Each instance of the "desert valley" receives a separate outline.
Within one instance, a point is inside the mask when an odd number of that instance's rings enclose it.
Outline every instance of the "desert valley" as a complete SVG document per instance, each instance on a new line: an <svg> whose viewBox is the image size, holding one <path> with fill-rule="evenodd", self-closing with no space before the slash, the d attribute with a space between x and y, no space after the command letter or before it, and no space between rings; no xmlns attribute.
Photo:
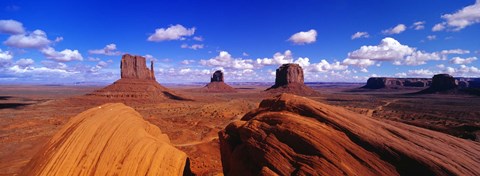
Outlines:
<svg viewBox="0 0 480 176"><path fill-rule="evenodd" d="M172 85L168 88L155 81L154 70L146 67L145 58L126 54L121 58L121 79L106 87L78 86L1 86L0 115L0 170L2 175L70 175L85 174L108 175L112 174L197 175L354 175L359 173L366 175L478 175L480 171L480 109L475 108L480 102L477 92L477 79L461 80L470 86L459 87L459 81L448 75L439 75L431 79L370 78L366 84L317 83L304 83L302 68L296 64L284 64L277 70L275 83L228 85L223 81L229 77L220 71L212 73L211 82L203 86L189 85Z"/></svg>
<svg viewBox="0 0 480 176"><path fill-rule="evenodd" d="M249 1L241 0L177 1L153 0L127 1L99 0L0 0L0 176L135 176L139 175L260 176L398 176L480 176L480 39L480 0L428 0L376 1L336 0L325 1L299 0L282 1L262 0Z"/></svg>

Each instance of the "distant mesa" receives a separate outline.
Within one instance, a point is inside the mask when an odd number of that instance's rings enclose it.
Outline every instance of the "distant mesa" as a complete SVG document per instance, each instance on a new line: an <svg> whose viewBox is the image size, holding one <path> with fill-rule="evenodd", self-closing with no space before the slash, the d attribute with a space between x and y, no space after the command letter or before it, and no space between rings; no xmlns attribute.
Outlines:
<svg viewBox="0 0 480 176"><path fill-rule="evenodd" d="M448 74L436 74L438 75L434 75L432 79L432 84L426 89L419 92L420 93L443 93L447 94L451 93L455 94L460 92L458 92L459 90L458 81L452 76Z"/></svg>
<svg viewBox="0 0 480 176"><path fill-rule="evenodd" d="M224 130L219 132L221 158L223 169L225 175L359 175L422 175L480 175L480 144L476 142L458 138L442 133L404 124L399 122L379 120L355 113L341 107L332 106L303 97L287 94L282 94L272 98L263 100L260 104L259 108L248 113L239 121L232 122Z"/></svg>
<svg viewBox="0 0 480 176"><path fill-rule="evenodd" d="M290 93L300 95L305 95L309 96L314 95L318 95L320 94L304 84L304 75L302 67L298 64L288 63L290 64L284 64L279 67L276 72L275 84L266 90L269 93Z"/></svg>
<svg viewBox="0 0 480 176"><path fill-rule="evenodd" d="M121 78L105 88L95 91L86 95L88 96L101 97L113 100L123 100L128 101L133 100L155 102L163 101L167 99L180 100L190 100L189 98L182 96L156 82L153 66L153 60L150 65L150 70L146 66L146 59L141 56L133 56L129 54L124 54L122 58L120 67L121 71Z"/></svg>
<svg viewBox="0 0 480 176"><path fill-rule="evenodd" d="M216 70L211 77L211 82L209 83L204 87L202 89L203 92L207 92L224 93L231 93L238 92L234 88L224 83L224 75L222 71L220 70Z"/></svg>
<svg viewBox="0 0 480 176"><path fill-rule="evenodd" d="M158 127L144 120L142 116L132 108L119 103L110 103L87 110L70 119L37 154L33 157L25 168L22 175L180 175L191 174L188 158L186 154L172 146L167 135L162 133Z"/></svg>
<svg viewBox="0 0 480 176"><path fill-rule="evenodd" d="M372 77L367 80L367 84L361 88L372 89L398 89L412 87L427 87L431 84L432 80L429 78L397 78L377 77Z"/></svg>
<svg viewBox="0 0 480 176"><path fill-rule="evenodd" d="M433 85L433 78L404 78L382 77L370 77L367 81L366 85L361 88L368 89L393 89L416 88L427 88L431 86L436 87L445 87L445 85ZM450 79L450 85L452 82L452 78L455 83L459 89L473 89L480 88L480 78L464 78L460 77L455 79L447 74L439 74L436 79ZM452 88L454 86L448 86L445 88L449 89L448 87ZM436 80L439 81L441 80Z"/></svg>

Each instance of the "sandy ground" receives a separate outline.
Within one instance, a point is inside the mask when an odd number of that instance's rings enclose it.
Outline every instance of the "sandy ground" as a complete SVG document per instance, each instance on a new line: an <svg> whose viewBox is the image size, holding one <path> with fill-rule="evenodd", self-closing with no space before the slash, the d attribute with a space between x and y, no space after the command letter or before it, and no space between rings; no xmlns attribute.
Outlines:
<svg viewBox="0 0 480 176"><path fill-rule="evenodd" d="M262 92L269 85L255 84L232 85L239 91L236 93L202 93L197 90L202 86L191 86L185 85L167 86L175 91L195 98L195 101L166 101L161 103L149 104L135 103L127 104L135 109L148 121L159 127L163 132L169 136L174 146L187 153L191 160L192 171L201 175L210 175L222 172L218 142L218 132L231 122L239 119L246 113L256 108L261 100L272 95ZM32 157L70 118L83 111L92 107L100 105L101 102L86 101L80 96L102 87L43 86L11 86L1 85L0 90L0 175L14 175L20 172ZM480 97L460 95L408 95L420 89L367 91L356 89L361 84L310 84L309 86L320 92L320 96L309 98L329 104L346 108L373 118L389 119L439 131L459 137L475 140L480 140Z"/></svg>

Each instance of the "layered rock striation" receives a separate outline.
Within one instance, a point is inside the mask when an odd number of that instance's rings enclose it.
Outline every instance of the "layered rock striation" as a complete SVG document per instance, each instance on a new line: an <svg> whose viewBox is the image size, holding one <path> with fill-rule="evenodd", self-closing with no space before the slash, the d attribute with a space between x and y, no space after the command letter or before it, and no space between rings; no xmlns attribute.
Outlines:
<svg viewBox="0 0 480 176"><path fill-rule="evenodd" d="M121 70L121 78L124 79L134 79L151 80L155 80L155 78L153 66L153 61L151 61L149 70L146 66L146 60L144 57L140 56L133 56L129 54L126 54L122 56L120 68Z"/></svg>
<svg viewBox="0 0 480 176"><path fill-rule="evenodd" d="M209 83L204 87L202 89L203 92L226 93L232 93L237 92L236 89L228 85L224 82L224 75L222 71L220 70L216 70L211 77L211 82Z"/></svg>
<svg viewBox="0 0 480 176"><path fill-rule="evenodd" d="M137 101L158 102L168 99L181 100L191 100L188 98L180 95L156 82L152 61L149 70L146 66L146 59L141 56L133 56L125 53L122 57L120 68L121 72L121 78L105 88L95 91L86 95L89 96L101 97L116 101L129 101L133 100Z"/></svg>
<svg viewBox="0 0 480 176"><path fill-rule="evenodd" d="M273 98L264 100L260 104L259 108L246 114L241 120L229 124L224 130L219 132L220 147L222 164L225 175L359 175L422 175L480 175L480 143L458 138L445 134L393 121L373 119L350 111L340 107L335 107L305 98L289 94L282 94Z"/></svg>
<svg viewBox="0 0 480 176"><path fill-rule="evenodd" d="M284 64L279 67L276 72L275 84L266 90L267 92L272 93L291 93L299 95L316 95L320 94L304 84L304 75L302 67L298 64L289 63L291 64Z"/></svg>
<svg viewBox="0 0 480 176"><path fill-rule="evenodd" d="M143 119L141 115L133 109L120 103L111 103L96 107L83 112L74 117L67 122L40 151L35 155L24 169L23 175L179 175L190 174L189 162L186 154L172 146L167 135L163 134L157 126L151 124Z"/></svg>

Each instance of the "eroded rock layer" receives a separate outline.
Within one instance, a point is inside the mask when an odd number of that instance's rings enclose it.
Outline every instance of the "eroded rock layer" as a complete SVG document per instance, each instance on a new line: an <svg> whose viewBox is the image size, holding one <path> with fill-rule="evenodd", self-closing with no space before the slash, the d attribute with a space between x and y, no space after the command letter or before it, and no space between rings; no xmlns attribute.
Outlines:
<svg viewBox="0 0 480 176"><path fill-rule="evenodd" d="M304 75L302 67L298 64L289 63L291 64L284 64L279 67L276 71L276 75L275 84L271 87L265 90L268 92L276 94L279 93L290 93L300 95L316 95L320 94L304 84Z"/></svg>
<svg viewBox="0 0 480 176"><path fill-rule="evenodd" d="M289 94L282 94L274 98L263 100L258 109L248 113L239 121L232 123L219 133L223 170L226 175L387 175L480 175L480 144L441 133L392 121L382 121L364 116L347 110L343 108L331 106L302 97Z"/></svg>
<svg viewBox="0 0 480 176"><path fill-rule="evenodd" d="M24 175L143 175L182 175L189 172L188 159L185 153L177 149L171 145L168 136L162 133L159 128L145 121L141 115L133 109L120 103L107 104L87 110L74 117L58 132L54 136L47 144L29 163L24 169Z"/></svg>
<svg viewBox="0 0 480 176"><path fill-rule="evenodd" d="M128 79L123 78L116 81L112 84L104 88L94 91L86 96L92 96L101 97L114 100L144 100L148 102L160 102L166 99L183 100L190 100L190 99L180 95L169 89L164 87L154 80Z"/></svg>

